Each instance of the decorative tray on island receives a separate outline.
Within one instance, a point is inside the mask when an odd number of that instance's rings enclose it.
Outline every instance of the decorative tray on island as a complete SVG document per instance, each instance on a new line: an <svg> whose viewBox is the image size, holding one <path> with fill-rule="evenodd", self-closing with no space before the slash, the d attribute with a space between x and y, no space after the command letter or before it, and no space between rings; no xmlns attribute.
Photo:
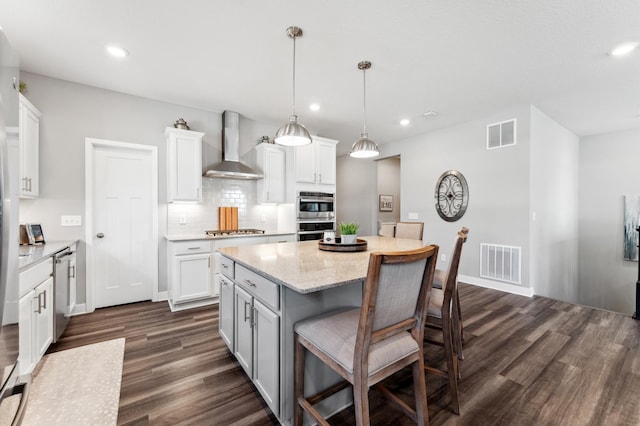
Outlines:
<svg viewBox="0 0 640 426"><path fill-rule="evenodd" d="M340 242L341 238L337 237L334 242L329 243L322 240L318 241L318 248L321 250L339 252L352 252L367 251L367 241L362 239L356 239L356 243L351 243L345 244Z"/></svg>

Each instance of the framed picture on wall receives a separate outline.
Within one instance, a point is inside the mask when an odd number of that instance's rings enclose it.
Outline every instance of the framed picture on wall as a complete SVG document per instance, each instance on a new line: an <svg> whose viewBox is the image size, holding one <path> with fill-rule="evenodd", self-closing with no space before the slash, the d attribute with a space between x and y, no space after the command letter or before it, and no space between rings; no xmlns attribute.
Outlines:
<svg viewBox="0 0 640 426"><path fill-rule="evenodd" d="M379 195L379 211L382 212L389 212L393 211L393 195Z"/></svg>

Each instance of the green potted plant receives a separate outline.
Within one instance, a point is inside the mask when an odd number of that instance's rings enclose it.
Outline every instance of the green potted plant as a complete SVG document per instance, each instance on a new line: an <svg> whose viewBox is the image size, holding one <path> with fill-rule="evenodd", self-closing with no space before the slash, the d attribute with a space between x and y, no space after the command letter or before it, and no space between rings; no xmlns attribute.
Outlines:
<svg viewBox="0 0 640 426"><path fill-rule="evenodd" d="M359 224L352 222L340 222L341 242L344 244L355 244L357 237L357 232L359 228Z"/></svg>

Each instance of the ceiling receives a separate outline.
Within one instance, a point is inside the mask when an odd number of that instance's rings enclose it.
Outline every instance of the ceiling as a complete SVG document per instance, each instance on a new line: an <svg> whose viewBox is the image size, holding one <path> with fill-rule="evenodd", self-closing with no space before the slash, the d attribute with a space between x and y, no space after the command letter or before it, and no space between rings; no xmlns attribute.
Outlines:
<svg viewBox="0 0 640 426"><path fill-rule="evenodd" d="M0 24L21 59L23 70L74 82L216 112L231 109L248 118L280 127L291 113L293 44L285 29L293 24L302 28L305 35L296 41L296 101L299 120L314 134L341 140L338 153L346 153L363 129L363 79L356 63L368 59L373 65L366 75L367 127L371 139L382 144L480 117L491 111L523 103L533 104L579 136L640 127L640 49L625 57L612 57L607 52L620 43L640 40L640 2L636 0L483 0L438 1L434 0L321 0L311 1L289 0L177 1L161 0L3 0L0 4ZM131 55L119 61L105 54L105 44L121 44ZM322 107L316 112L307 109L313 101ZM401 118L411 118L411 125L400 126ZM438 111L436 116L424 117L426 111Z"/></svg>

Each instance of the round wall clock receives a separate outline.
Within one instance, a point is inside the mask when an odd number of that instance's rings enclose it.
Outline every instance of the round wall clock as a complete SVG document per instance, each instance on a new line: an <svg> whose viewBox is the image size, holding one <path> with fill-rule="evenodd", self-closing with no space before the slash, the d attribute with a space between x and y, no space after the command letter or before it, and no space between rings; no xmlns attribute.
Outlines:
<svg viewBox="0 0 640 426"><path fill-rule="evenodd" d="M466 210L468 202L468 188L466 180L460 172L455 170L448 170L441 175L437 182L435 190L435 203L436 209L440 217L446 221L451 222L456 221L462 217Z"/></svg>

